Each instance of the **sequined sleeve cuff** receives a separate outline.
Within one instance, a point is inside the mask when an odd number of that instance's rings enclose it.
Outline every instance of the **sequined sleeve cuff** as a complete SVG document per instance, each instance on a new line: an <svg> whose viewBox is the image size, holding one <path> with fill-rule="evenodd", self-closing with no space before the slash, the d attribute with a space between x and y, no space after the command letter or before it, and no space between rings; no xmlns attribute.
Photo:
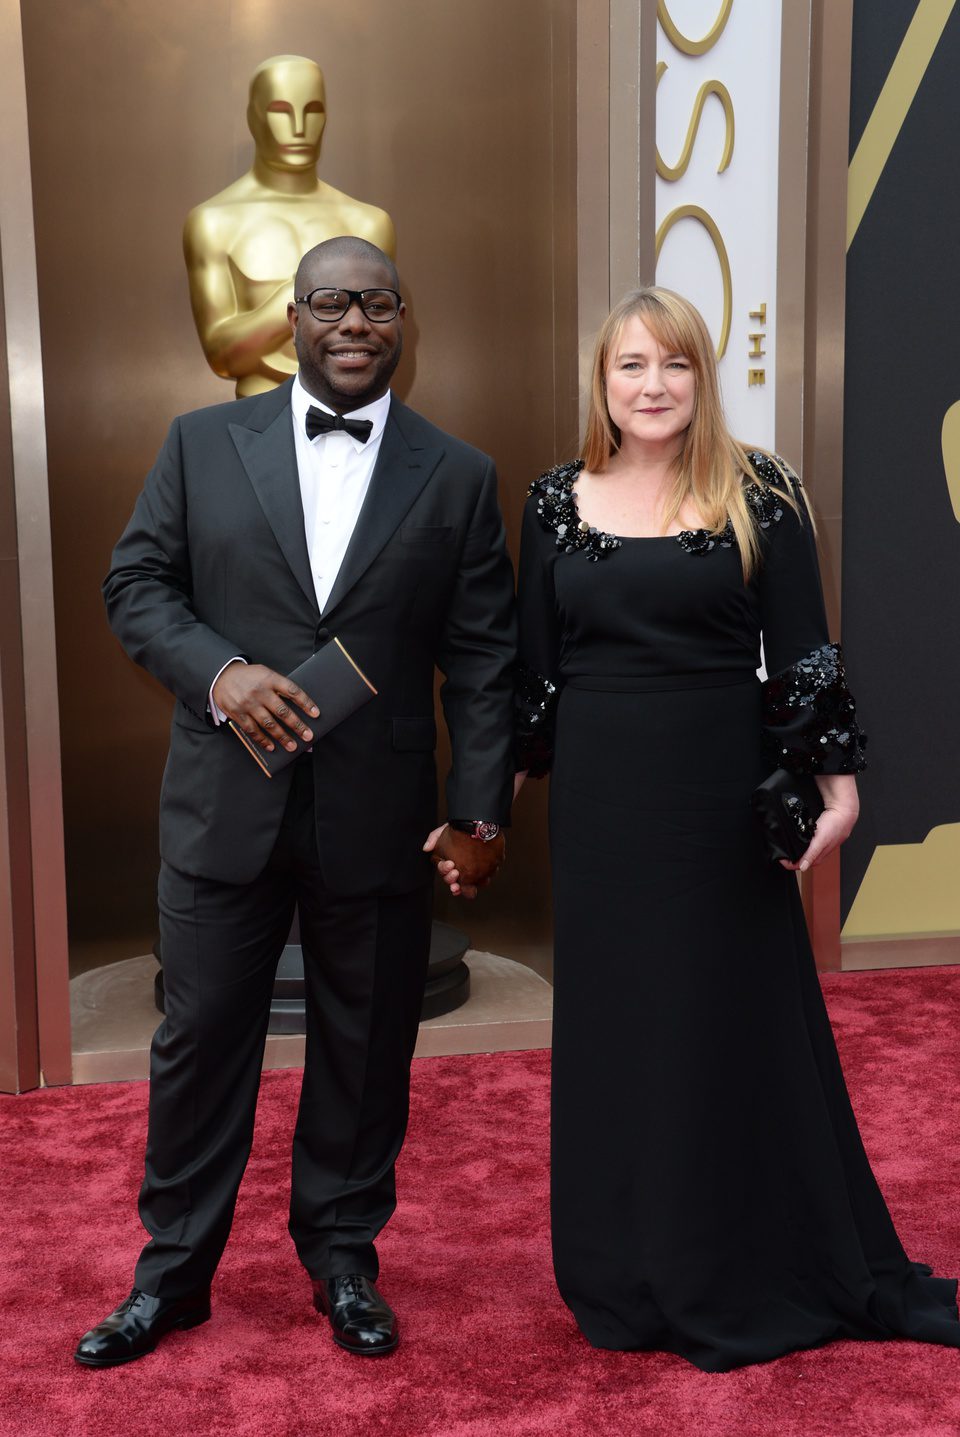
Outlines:
<svg viewBox="0 0 960 1437"><path fill-rule="evenodd" d="M515 755L517 771L527 770L531 777L543 777L550 771L553 757L553 739L557 686L528 667L521 665L518 670L516 692L516 732Z"/></svg>
<svg viewBox="0 0 960 1437"><path fill-rule="evenodd" d="M763 719L765 731L778 766L797 773L818 774L858 773L865 768L864 750L866 739L856 720L854 700L847 686L841 650L839 644L826 644L767 680L763 687Z"/></svg>

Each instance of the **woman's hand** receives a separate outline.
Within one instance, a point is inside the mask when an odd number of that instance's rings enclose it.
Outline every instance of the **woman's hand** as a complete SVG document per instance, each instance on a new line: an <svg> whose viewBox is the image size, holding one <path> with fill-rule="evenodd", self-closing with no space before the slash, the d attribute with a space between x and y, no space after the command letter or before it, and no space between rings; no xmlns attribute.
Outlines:
<svg viewBox="0 0 960 1437"><path fill-rule="evenodd" d="M515 801L528 775L528 770L525 770L516 772L514 780L513 799Z"/></svg>
<svg viewBox="0 0 960 1437"><path fill-rule="evenodd" d="M429 854L439 874L452 895L472 899L476 897L479 890L489 884L502 865L505 855L505 838L502 832L491 840L484 842L453 829L446 823L430 832L422 850Z"/></svg>
<svg viewBox="0 0 960 1437"><path fill-rule="evenodd" d="M816 775L816 782L826 807L817 822L814 837L798 863L780 860L782 866L787 870L804 872L817 865L848 838L859 817L859 799L854 775Z"/></svg>
<svg viewBox="0 0 960 1437"><path fill-rule="evenodd" d="M461 885L459 872L455 863L449 859L438 859L435 855L436 846L447 828L448 824L442 824L430 832L423 846L423 851L432 857L437 872L453 895L471 899L477 897L478 887L467 885Z"/></svg>

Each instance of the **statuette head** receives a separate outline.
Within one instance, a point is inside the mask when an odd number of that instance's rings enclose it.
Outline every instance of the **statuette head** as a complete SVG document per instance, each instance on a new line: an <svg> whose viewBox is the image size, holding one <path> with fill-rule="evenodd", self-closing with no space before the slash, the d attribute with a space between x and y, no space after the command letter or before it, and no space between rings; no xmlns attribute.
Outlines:
<svg viewBox="0 0 960 1437"><path fill-rule="evenodd" d="M272 170L291 172L315 169L318 161L326 114L323 74L314 61L301 56L281 55L266 60L257 67L251 79L247 121L256 146L258 160Z"/></svg>

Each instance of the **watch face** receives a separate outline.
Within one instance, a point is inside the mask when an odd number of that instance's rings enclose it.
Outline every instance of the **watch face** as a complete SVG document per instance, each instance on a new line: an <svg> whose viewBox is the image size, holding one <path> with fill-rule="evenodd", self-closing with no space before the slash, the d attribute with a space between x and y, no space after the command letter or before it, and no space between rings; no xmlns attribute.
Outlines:
<svg viewBox="0 0 960 1437"><path fill-rule="evenodd" d="M475 836L483 841L489 841L497 837L499 833L499 824L492 822L478 822L476 826Z"/></svg>

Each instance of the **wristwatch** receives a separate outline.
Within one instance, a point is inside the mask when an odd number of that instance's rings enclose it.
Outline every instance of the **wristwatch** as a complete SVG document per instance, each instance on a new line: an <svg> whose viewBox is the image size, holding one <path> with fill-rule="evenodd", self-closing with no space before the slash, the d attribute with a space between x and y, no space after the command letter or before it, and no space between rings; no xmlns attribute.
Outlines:
<svg viewBox="0 0 960 1437"><path fill-rule="evenodd" d="M494 822L479 820L457 820L449 819L448 826L456 831L464 833L473 838L483 842L490 842L500 834L500 825Z"/></svg>

